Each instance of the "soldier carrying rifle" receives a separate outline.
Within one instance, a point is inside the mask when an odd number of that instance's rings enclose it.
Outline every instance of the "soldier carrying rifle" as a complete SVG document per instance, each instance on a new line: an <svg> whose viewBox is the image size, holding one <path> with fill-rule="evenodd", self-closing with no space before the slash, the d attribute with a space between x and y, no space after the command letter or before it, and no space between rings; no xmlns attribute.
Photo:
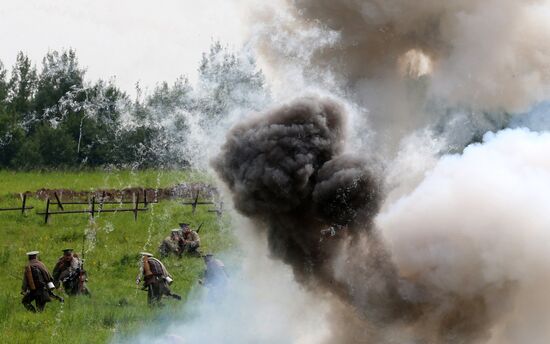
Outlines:
<svg viewBox="0 0 550 344"><path fill-rule="evenodd" d="M87 276L83 266L83 260L73 253L73 249L68 248L63 250L63 256L59 258L53 270L53 275L54 283L57 288L62 284L65 291L68 295L80 295L78 294L90 295L89 291L86 286Z"/></svg>
<svg viewBox="0 0 550 344"><path fill-rule="evenodd" d="M37 259L39 252L37 251L30 251L32 252L27 252L28 262L24 270L22 282L21 294L23 295L22 303L27 310L34 312L44 310L46 303L51 301L51 297L63 302L64 299L54 294L52 290L54 289L53 279L45 265ZM31 304L35 300L36 308Z"/></svg>
<svg viewBox="0 0 550 344"><path fill-rule="evenodd" d="M145 252L141 252L142 259L140 263L140 271L135 284L139 284L143 278L143 289L148 291L148 302L149 306L162 306L161 301L163 295L170 296L178 300L182 300L180 296L171 292L169 286L173 281L172 277L168 272L163 263L159 260L153 257L152 253Z"/></svg>

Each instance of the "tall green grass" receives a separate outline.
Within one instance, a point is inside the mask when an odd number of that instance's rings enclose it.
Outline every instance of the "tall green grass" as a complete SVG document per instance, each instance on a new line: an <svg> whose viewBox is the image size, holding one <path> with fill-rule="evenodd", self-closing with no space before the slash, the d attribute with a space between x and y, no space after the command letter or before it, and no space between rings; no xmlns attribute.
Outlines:
<svg viewBox="0 0 550 344"><path fill-rule="evenodd" d="M105 343L115 335L122 337L131 335L158 318L175 318L184 316L182 309L185 301L165 300L166 307L159 309L148 309L146 302L146 292L136 289L135 280L138 273L139 252L144 250L156 253L160 242L180 221L187 221L194 226L204 223L200 232L203 251L215 253L231 249L235 241L230 231L214 213L208 212L208 206L198 207L195 215L191 215L191 207L181 205L179 200L171 200L149 205L149 211L138 213L138 220L134 222L133 213L102 213L92 220L87 214L53 215L49 224L44 224L44 218L34 213L44 208L45 202L31 197L27 203L36 208L23 215L18 212L0 212L0 265L4 270L0 283L0 338L7 343ZM45 312L38 314L28 313L21 304L20 288L23 268L27 259L24 253L30 250L40 250L40 258L51 271L63 248L73 248L80 254L84 247L85 263L92 297L66 298L65 305L54 301L47 305ZM191 176L186 172L162 172L146 171L135 174L130 172L118 172L114 175L97 172L79 173L19 173L0 171L0 206L17 205L21 203L11 193L30 191L43 187L87 190L96 188L129 186L164 187L180 182L206 180L200 176ZM190 257L181 258L170 257L162 260L175 279L171 289L185 298L204 270L202 259ZM82 205L65 206L71 209L81 209L87 207Z"/></svg>

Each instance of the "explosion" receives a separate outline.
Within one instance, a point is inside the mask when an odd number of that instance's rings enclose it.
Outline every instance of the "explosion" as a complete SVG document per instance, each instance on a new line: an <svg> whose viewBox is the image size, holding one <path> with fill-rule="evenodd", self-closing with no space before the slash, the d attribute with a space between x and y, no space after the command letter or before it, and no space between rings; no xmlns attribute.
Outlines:
<svg viewBox="0 0 550 344"><path fill-rule="evenodd" d="M332 75L333 84L323 84L338 93L339 101L313 96L295 99L234 126L212 165L231 193L235 208L254 222L258 231L266 231L270 254L292 267L295 278L316 296L331 302L329 343L513 343L545 341L549 337L546 329L548 304L533 302L547 284L550 265L540 244L548 239L544 196L550 171L543 157L550 137L517 129L484 136L482 143L468 146L458 155L437 156L421 177L411 185L409 171L396 160L383 164L347 151L346 114L340 100L368 109L369 126L351 129L381 135L366 151L375 151L386 144L398 147L397 153L411 149L406 141L424 129L434 133L434 125L448 119L444 114L453 109L489 114L497 130L508 125L507 118L498 114L522 111L543 99L550 86L550 45L546 44L550 31L535 12L547 5L541 1L458 1L443 2L427 0L412 4L403 1L347 0L338 2L299 0L280 4L284 10L269 20L257 9L259 28L257 45L271 68L287 78L296 77L294 65L302 63L304 79L319 84L319 74ZM390 177L410 185L395 196L396 186L388 182ZM536 324L520 320L535 316L540 320ZM288 42L302 39L302 48ZM463 130L449 123L449 132ZM310 39L315 33L328 39ZM477 128L481 133L488 129L481 124ZM393 154L383 154L388 161Z"/></svg>
<svg viewBox="0 0 550 344"><path fill-rule="evenodd" d="M291 268L294 280L304 287L308 296L328 304L325 322L331 326L321 340L328 343L546 343L550 339L550 306L544 293L550 282L550 259L546 245L550 238L550 199L549 134L508 128L521 117L520 113L545 100L550 89L550 29L544 13L548 13L549 1L462 1L344 0L340 1L282 0L252 7L252 40L267 68L281 86L278 105L243 120L228 131L226 141L211 164L231 195L235 209L252 222L255 243L248 245L259 250L265 238L270 255ZM293 310L284 323L295 335L261 337L266 342L320 343L320 336L310 338L299 332L301 318ZM257 338L256 333L222 338L235 343ZM307 296L295 296L301 307L319 310ZM246 304L243 312L266 305ZM362 140L376 134L377 140Z"/></svg>

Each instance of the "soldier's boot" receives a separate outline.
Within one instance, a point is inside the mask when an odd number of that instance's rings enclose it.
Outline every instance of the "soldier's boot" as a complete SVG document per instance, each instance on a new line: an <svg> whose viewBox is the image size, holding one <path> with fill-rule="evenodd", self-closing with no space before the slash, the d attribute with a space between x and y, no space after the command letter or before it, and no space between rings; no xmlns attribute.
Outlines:
<svg viewBox="0 0 550 344"><path fill-rule="evenodd" d="M32 312L35 313L36 313L36 308L30 303L22 302L22 303L27 310Z"/></svg>
<svg viewBox="0 0 550 344"><path fill-rule="evenodd" d="M37 308L36 306L38 312L40 312L44 311L46 303L44 302L40 302L37 300L36 304Z"/></svg>

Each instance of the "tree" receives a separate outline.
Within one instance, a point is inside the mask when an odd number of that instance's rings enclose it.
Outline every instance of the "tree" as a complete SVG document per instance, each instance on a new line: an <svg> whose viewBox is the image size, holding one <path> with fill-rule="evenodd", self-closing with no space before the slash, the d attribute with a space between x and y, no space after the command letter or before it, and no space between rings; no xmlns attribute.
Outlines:
<svg viewBox="0 0 550 344"><path fill-rule="evenodd" d="M85 70L80 68L78 62L75 51L71 49L60 53L56 51L48 52L42 62L42 69L37 84L36 94L34 100L34 107L39 116L40 120L46 120L61 121L64 114L59 108L59 101L67 94L72 92L72 101L83 101L85 96L82 94L75 93L75 91L83 88L83 83Z"/></svg>
<svg viewBox="0 0 550 344"><path fill-rule="evenodd" d="M36 91L37 77L36 68L31 63L30 59L23 52L19 52L16 59L8 85L8 105L13 112L19 115L20 119L26 122L32 120L30 112L32 111L32 100Z"/></svg>
<svg viewBox="0 0 550 344"><path fill-rule="evenodd" d="M1 60L0 62L0 113L2 113L6 111L8 92L9 88L8 87L8 83L6 79L7 74L7 70L5 69L3 64Z"/></svg>
<svg viewBox="0 0 550 344"><path fill-rule="evenodd" d="M2 62L0 60L0 166L8 166L15 155L24 136L24 133L22 129L18 127L16 119L13 112L8 108L8 101L9 85L6 79L7 73Z"/></svg>
<svg viewBox="0 0 550 344"><path fill-rule="evenodd" d="M235 53L231 52L218 41L212 44L208 53L204 53L199 69L197 110L203 113L208 121L218 122L224 115L236 109L246 110L258 110L268 102L270 96L265 88L265 79L262 72L257 66L253 56L245 52Z"/></svg>
<svg viewBox="0 0 550 344"><path fill-rule="evenodd" d="M75 150L77 163L92 166L100 166L106 164L115 163L116 149L119 140L120 122L120 114L127 105L128 101L127 96L112 83L100 80L94 84L78 88L74 87L59 100L57 107L63 118L59 125L60 129L69 134L76 144Z"/></svg>

